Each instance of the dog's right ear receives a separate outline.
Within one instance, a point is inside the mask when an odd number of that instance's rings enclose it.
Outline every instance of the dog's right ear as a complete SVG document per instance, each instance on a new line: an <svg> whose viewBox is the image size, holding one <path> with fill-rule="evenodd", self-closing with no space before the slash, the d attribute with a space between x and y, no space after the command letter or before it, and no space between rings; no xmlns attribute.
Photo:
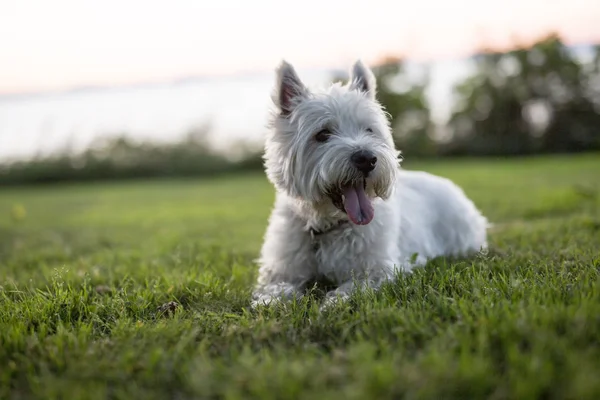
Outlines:
<svg viewBox="0 0 600 400"><path fill-rule="evenodd" d="M272 97L274 102L279 108L282 116L288 116L299 102L307 96L308 90L301 81L296 72L293 66L284 60L277 69L276 73L277 77L276 85L274 93Z"/></svg>
<svg viewBox="0 0 600 400"><path fill-rule="evenodd" d="M371 69L366 66L361 60L357 60L355 64L353 65L350 76L350 88L360 90L358 91L366 93L373 101L375 99L376 79Z"/></svg>

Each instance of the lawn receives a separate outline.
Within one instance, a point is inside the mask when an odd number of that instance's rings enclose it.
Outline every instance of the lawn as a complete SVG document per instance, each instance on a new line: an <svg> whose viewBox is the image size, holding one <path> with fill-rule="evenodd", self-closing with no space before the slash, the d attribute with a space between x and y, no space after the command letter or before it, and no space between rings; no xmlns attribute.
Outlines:
<svg viewBox="0 0 600 400"><path fill-rule="evenodd" d="M0 399L120 399L281 398L376 399L391 398L600 399L600 158L599 154L510 160L473 160L406 163L405 168L426 170L454 179L495 224L490 234L491 252L466 260L436 260L374 293L361 294L325 313L318 312L318 299L312 296L288 306L252 311L248 308L256 270L253 259L257 256L275 192L260 173L208 180L181 180L59 185L0 189ZM178 304L161 308L172 300Z"/></svg>

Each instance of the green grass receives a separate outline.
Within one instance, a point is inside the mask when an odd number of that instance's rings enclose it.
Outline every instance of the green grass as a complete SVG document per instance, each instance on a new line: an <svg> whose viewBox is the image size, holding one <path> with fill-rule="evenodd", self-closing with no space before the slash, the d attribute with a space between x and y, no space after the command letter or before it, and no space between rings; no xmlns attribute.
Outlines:
<svg viewBox="0 0 600 400"><path fill-rule="evenodd" d="M149 181L1 189L0 198L0 399L94 399L291 398L372 399L391 398L596 399L600 397L600 160L597 154L585 156L561 156L516 160L469 160L406 164L407 168L424 169L454 179L496 225L490 235L491 250L488 255L457 261L438 259L376 292L358 295L327 313L318 313L318 301L311 296L285 307L249 311L250 290L257 272L252 260L257 256L273 198L273 190L261 174L209 180ZM156 310L171 300L181 305L172 316Z"/></svg>

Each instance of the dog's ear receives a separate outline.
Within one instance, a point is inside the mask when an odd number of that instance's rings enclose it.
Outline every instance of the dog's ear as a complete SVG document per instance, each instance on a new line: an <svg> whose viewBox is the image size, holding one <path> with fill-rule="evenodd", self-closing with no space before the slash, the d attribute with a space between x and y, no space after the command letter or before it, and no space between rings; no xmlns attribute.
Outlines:
<svg viewBox="0 0 600 400"><path fill-rule="evenodd" d="M279 107L282 116L288 116L293 110L296 105L303 99L307 97L308 90L301 81L296 72L293 66L284 60L277 69L276 72L277 77L275 90L272 98L275 105Z"/></svg>
<svg viewBox="0 0 600 400"><path fill-rule="evenodd" d="M375 99L376 85L376 79L372 71L366 66L365 66L361 60L357 60L350 73L350 89L356 89L367 94L371 99Z"/></svg>

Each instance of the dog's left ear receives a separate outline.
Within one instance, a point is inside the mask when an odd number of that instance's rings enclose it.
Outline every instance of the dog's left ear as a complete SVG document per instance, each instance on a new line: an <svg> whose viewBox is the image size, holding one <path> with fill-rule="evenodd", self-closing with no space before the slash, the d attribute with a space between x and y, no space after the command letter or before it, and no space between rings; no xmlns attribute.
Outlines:
<svg viewBox="0 0 600 400"><path fill-rule="evenodd" d="M278 68L276 72L277 76L276 86L272 98L275 104L279 107L281 115L286 117L290 115L299 102L306 98L308 94L308 90L302 82L296 72L293 66L284 60L283 60Z"/></svg>
<svg viewBox="0 0 600 400"><path fill-rule="evenodd" d="M365 66L361 60L357 60L352 69L350 75L350 89L356 89L367 94L371 100L375 99L376 87L376 79L374 75L370 69L366 66Z"/></svg>

